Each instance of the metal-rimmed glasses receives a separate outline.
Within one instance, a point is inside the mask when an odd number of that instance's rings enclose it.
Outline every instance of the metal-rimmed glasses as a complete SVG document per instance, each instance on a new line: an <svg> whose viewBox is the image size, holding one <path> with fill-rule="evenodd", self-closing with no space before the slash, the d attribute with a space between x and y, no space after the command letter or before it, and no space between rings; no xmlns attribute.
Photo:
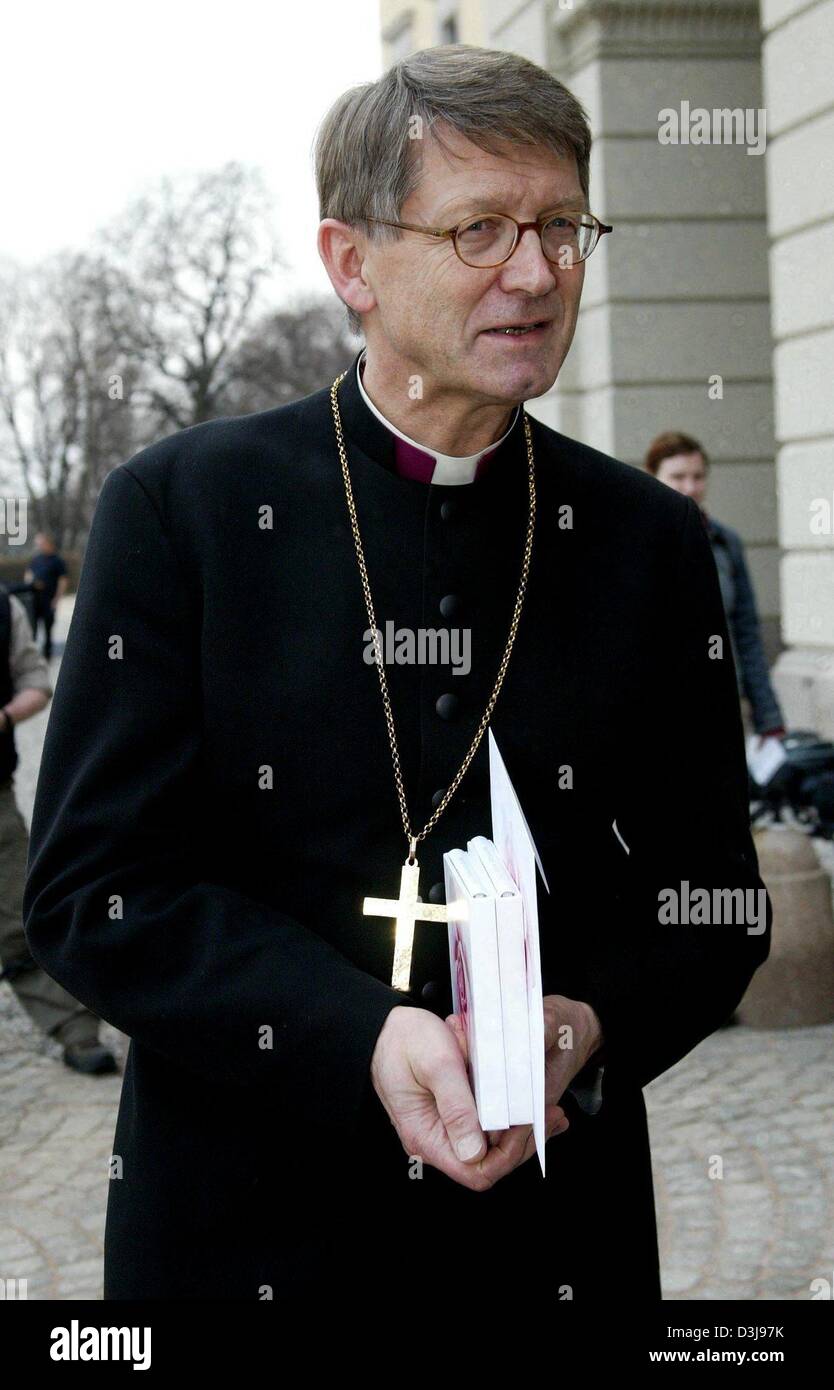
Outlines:
<svg viewBox="0 0 834 1390"><path fill-rule="evenodd" d="M421 233L438 239L450 237L459 260L473 268L493 268L507 261L513 253L522 234L529 229L538 230L544 258L568 270L587 258L595 248L603 234L613 232L613 227L605 224L591 213L565 214L552 209L534 221L520 223L508 215L496 213L485 213L469 217L452 228L443 229L391 221L369 216L362 220Z"/></svg>

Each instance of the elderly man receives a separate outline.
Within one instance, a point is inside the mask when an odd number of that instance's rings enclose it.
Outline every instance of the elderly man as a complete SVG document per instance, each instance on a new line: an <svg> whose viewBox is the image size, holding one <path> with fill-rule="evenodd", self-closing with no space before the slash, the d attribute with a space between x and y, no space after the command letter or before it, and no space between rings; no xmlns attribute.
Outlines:
<svg viewBox="0 0 834 1390"><path fill-rule="evenodd" d="M602 1288L648 1301L661 1295L643 1087L728 1018L767 951L769 923L660 924L657 895L682 887L761 889L747 818L745 767L733 666L710 548L694 504L644 474L545 428L522 408L553 386L574 334L586 261L606 227L588 210L590 133L580 105L551 75L513 54L454 46L422 51L336 101L317 135L321 260L367 345L337 381L286 407L192 427L149 447L109 475L99 498L45 749L33 826L25 921L33 953L66 987L130 1036L107 1211L105 1297L295 1299L318 1311L351 1298L372 1311L388 1293L426 1309L451 1276L455 1297L485 1287L595 1305ZM393 987L394 922L362 913L365 896L396 898L404 862L418 865L421 898L443 902L442 853L490 830L486 722L491 722L549 876L540 922L547 1039L547 1179L535 1161L529 1125L482 1134L450 998L446 927L418 921L406 987ZM365 661L367 631L390 620L412 633L448 624L471 633L471 669ZM241 620L260 594L258 624Z"/></svg>

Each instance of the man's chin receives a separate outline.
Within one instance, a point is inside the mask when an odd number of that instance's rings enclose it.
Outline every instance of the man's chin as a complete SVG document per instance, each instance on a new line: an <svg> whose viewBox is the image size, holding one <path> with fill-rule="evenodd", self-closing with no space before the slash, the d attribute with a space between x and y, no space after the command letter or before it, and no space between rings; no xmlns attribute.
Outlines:
<svg viewBox="0 0 834 1390"><path fill-rule="evenodd" d="M487 392L495 399L511 404L541 396L551 389L557 378L561 365L561 359L555 360L552 354L519 354L515 360L509 351L504 359L491 360L492 350L488 349L488 355L479 353L475 370L472 376L474 389L479 392Z"/></svg>

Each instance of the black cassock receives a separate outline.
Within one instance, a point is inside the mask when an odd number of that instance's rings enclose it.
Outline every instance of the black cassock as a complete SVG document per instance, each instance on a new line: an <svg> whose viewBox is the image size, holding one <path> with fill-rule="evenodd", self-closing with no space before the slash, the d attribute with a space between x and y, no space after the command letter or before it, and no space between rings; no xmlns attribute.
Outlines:
<svg viewBox="0 0 834 1390"><path fill-rule="evenodd" d="M739 925L659 925L658 892L669 887L761 888L748 819L743 741L730 648L710 546L696 506L660 482L532 421L538 503L529 592L492 726L538 846L552 893L539 892L545 991L589 1001L599 1013L607 1043L602 1110L590 1116L566 1096L571 1128L548 1142L546 1180L535 1156L485 1193L472 1193L427 1166L418 1178L368 1080L372 1049L395 1003L450 1012L446 928L418 922L409 995L390 988L394 922L362 915L363 895L396 897L406 851L376 670L365 660L367 623L326 388L280 409L198 425L148 447L107 477L98 501L47 732L32 826L24 921L33 956L83 1003L131 1037L114 1146L121 1163L108 1185L105 1298L300 1298L319 1308L352 1298L371 1311L392 1289L440 1315L449 1287L532 1287L549 1302L660 1298L652 1181L643 1088L728 1018L768 948L768 936ZM387 665L411 822L420 829L463 759L493 688L516 597L527 519L527 458L521 414L484 476L468 486L424 485L394 471L392 436L361 400L353 363L338 394L377 621L408 629L471 628L471 673L446 665ZM455 797L419 851L422 896L442 882L442 853L491 830L486 737ZM438 607L446 596L458 599L451 622Z"/></svg>

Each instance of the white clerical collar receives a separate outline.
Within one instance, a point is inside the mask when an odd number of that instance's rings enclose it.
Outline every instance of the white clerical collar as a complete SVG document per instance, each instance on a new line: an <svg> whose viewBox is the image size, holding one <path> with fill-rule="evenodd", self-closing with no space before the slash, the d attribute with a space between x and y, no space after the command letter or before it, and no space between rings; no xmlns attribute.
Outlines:
<svg viewBox="0 0 834 1390"><path fill-rule="evenodd" d="M421 444L407 436L388 420L377 408L365 391L360 368L365 359L367 349L363 349L357 361L356 371L359 388L365 403L386 428L412 447L434 457L436 462L431 479L433 485L455 485L471 483L475 478L478 464L483 455L496 449L510 433L516 422L520 406L516 407L509 426L499 440L489 444L476 453L465 457L447 455Z"/></svg>

